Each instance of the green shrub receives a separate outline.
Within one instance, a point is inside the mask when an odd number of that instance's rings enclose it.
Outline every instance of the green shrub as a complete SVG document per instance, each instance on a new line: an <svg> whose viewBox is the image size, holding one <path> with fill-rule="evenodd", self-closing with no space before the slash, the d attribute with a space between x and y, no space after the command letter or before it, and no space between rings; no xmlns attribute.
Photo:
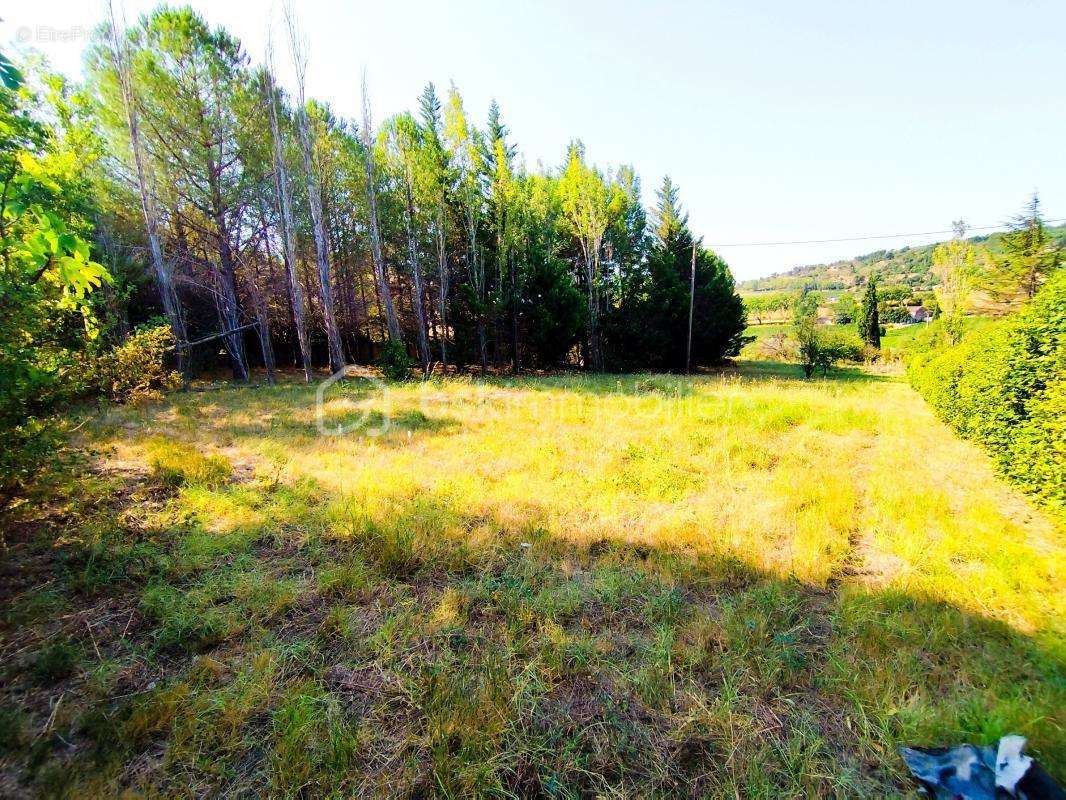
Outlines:
<svg viewBox="0 0 1066 800"><path fill-rule="evenodd" d="M0 426L0 433L4 440L4 446L0 448L0 512L6 510L16 499L24 496L32 482L47 464L55 464L61 438L60 432L55 426L36 418L31 417L12 427ZM4 532L0 526L0 546L4 541Z"/></svg>
<svg viewBox="0 0 1066 800"><path fill-rule="evenodd" d="M98 369L102 392L114 400L135 404L160 399L163 393L181 387L181 376L167 367L167 356L174 346L174 337L168 325L156 323L139 328L123 342L98 359Z"/></svg>
<svg viewBox="0 0 1066 800"><path fill-rule="evenodd" d="M839 362L861 363L864 359L866 351L865 345L853 330L837 328L822 328L817 330L818 349L817 364L825 376L832 365Z"/></svg>
<svg viewBox="0 0 1066 800"><path fill-rule="evenodd" d="M825 377L836 362L863 362L865 354L865 345L853 331L841 328L827 328L819 326L810 318L797 321L793 333L796 343L796 352L806 377L810 378L817 370Z"/></svg>
<svg viewBox="0 0 1066 800"><path fill-rule="evenodd" d="M939 414L964 437L980 442L993 456L1002 474L1052 508L1066 510L1066 272L1058 272L1025 308L1010 317L971 332L958 344L914 356L908 370L911 382Z"/></svg>
<svg viewBox="0 0 1066 800"><path fill-rule="evenodd" d="M385 344L378 362L379 367L386 378L392 380L405 380L409 378L413 362L409 356L402 342L390 339Z"/></svg>

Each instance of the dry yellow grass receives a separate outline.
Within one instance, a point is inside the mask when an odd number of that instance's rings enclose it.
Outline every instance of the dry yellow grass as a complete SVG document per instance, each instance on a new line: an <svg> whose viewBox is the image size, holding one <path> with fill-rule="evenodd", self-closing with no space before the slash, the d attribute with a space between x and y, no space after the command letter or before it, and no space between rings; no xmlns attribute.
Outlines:
<svg viewBox="0 0 1066 800"><path fill-rule="evenodd" d="M1022 732L1053 769L1066 758L1062 728L1066 554L1063 525L1038 511L994 476L988 458L940 424L902 379L853 373L830 381L803 381L775 365L748 365L723 375L444 380L379 387L357 380L330 388L321 411L325 424L352 426L343 436L318 433L314 390L298 385L177 395L153 409L113 409L84 428L102 466L181 486L147 524L167 533L162 571L143 590L140 607L154 623L152 655L203 641L217 649L225 678L206 682L193 663L177 671L165 693L135 710L130 738L159 738L169 754L159 773L139 778L157 789L196 768L196 752L236 762L254 737L256 713L272 715L273 739L255 774L236 777L273 794L423 790L441 795L522 794L535 784L558 794L702 793L709 796L879 795L902 786L894 746ZM367 695L365 715L354 720L337 703L349 674ZM293 638L280 632L308 604L325 605L316 629ZM591 736L598 724L641 746L628 756ZM204 739L212 708L225 725ZM455 685L432 678L443 669Z"/></svg>

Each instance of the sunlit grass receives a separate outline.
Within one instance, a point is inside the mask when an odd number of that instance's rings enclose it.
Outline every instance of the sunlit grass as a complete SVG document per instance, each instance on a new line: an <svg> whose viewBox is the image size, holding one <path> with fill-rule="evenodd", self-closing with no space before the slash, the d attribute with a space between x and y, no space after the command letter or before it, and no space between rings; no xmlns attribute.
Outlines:
<svg viewBox="0 0 1066 800"><path fill-rule="evenodd" d="M794 367L762 363L719 375L446 379L381 387L353 379L326 392L321 422L351 427L343 436L318 433L315 389L297 385L176 395L152 409L113 409L83 428L103 467L145 475L172 495L144 517L153 537L134 554L117 533L103 538L92 586L142 562L137 604L148 623L139 651L150 663L167 663L168 678L112 719L121 732L111 769L147 792L226 787L282 796L370 795L405 792L454 796L698 794L715 797L883 796L900 790L896 744L976 740L1021 731L1053 771L1066 759L1063 529L996 480L986 458L939 423L902 380L847 370L829 381L800 381ZM129 766L150 741L165 749L157 770L130 775Z"/></svg>

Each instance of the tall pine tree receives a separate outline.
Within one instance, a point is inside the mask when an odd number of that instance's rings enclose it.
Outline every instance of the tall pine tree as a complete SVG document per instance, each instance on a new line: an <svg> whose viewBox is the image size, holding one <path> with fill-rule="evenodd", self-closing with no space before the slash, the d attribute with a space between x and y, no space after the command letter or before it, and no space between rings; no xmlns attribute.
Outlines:
<svg viewBox="0 0 1066 800"><path fill-rule="evenodd" d="M680 207L678 189L667 176L657 194L659 199L655 212L655 241L648 256L647 268L639 278L641 284L628 288L610 325L609 362L614 369L652 368L681 371L685 369L692 260L694 237L687 224L687 216ZM738 352L745 321L743 306L728 267L722 259L695 240L696 268L693 316L692 362L698 365L716 364Z"/></svg>

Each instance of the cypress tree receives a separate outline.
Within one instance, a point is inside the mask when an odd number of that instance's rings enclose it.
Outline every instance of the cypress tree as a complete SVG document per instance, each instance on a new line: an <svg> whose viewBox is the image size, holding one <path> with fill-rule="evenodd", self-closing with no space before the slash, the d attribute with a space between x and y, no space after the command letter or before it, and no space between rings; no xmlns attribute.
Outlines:
<svg viewBox="0 0 1066 800"><path fill-rule="evenodd" d="M876 286L876 279L871 278L868 283L862 299L862 304L858 320L859 334L865 343L880 350L880 325L878 313L878 300Z"/></svg>
<svg viewBox="0 0 1066 800"><path fill-rule="evenodd" d="M608 361L613 369L661 369L680 371L685 370L692 256L694 237L680 203L677 188L667 176L659 192L653 220L655 235L643 271L633 275L608 323ZM692 360L694 365L711 365L737 354L745 324L744 310L728 266L716 253L701 246L696 239L696 265Z"/></svg>
<svg viewBox="0 0 1066 800"><path fill-rule="evenodd" d="M661 188L656 192L658 200L655 212L655 233L659 244L666 246L672 236L677 236L683 228L687 226L688 218L687 214L683 214L680 208L678 187L672 183L670 176L665 175Z"/></svg>

